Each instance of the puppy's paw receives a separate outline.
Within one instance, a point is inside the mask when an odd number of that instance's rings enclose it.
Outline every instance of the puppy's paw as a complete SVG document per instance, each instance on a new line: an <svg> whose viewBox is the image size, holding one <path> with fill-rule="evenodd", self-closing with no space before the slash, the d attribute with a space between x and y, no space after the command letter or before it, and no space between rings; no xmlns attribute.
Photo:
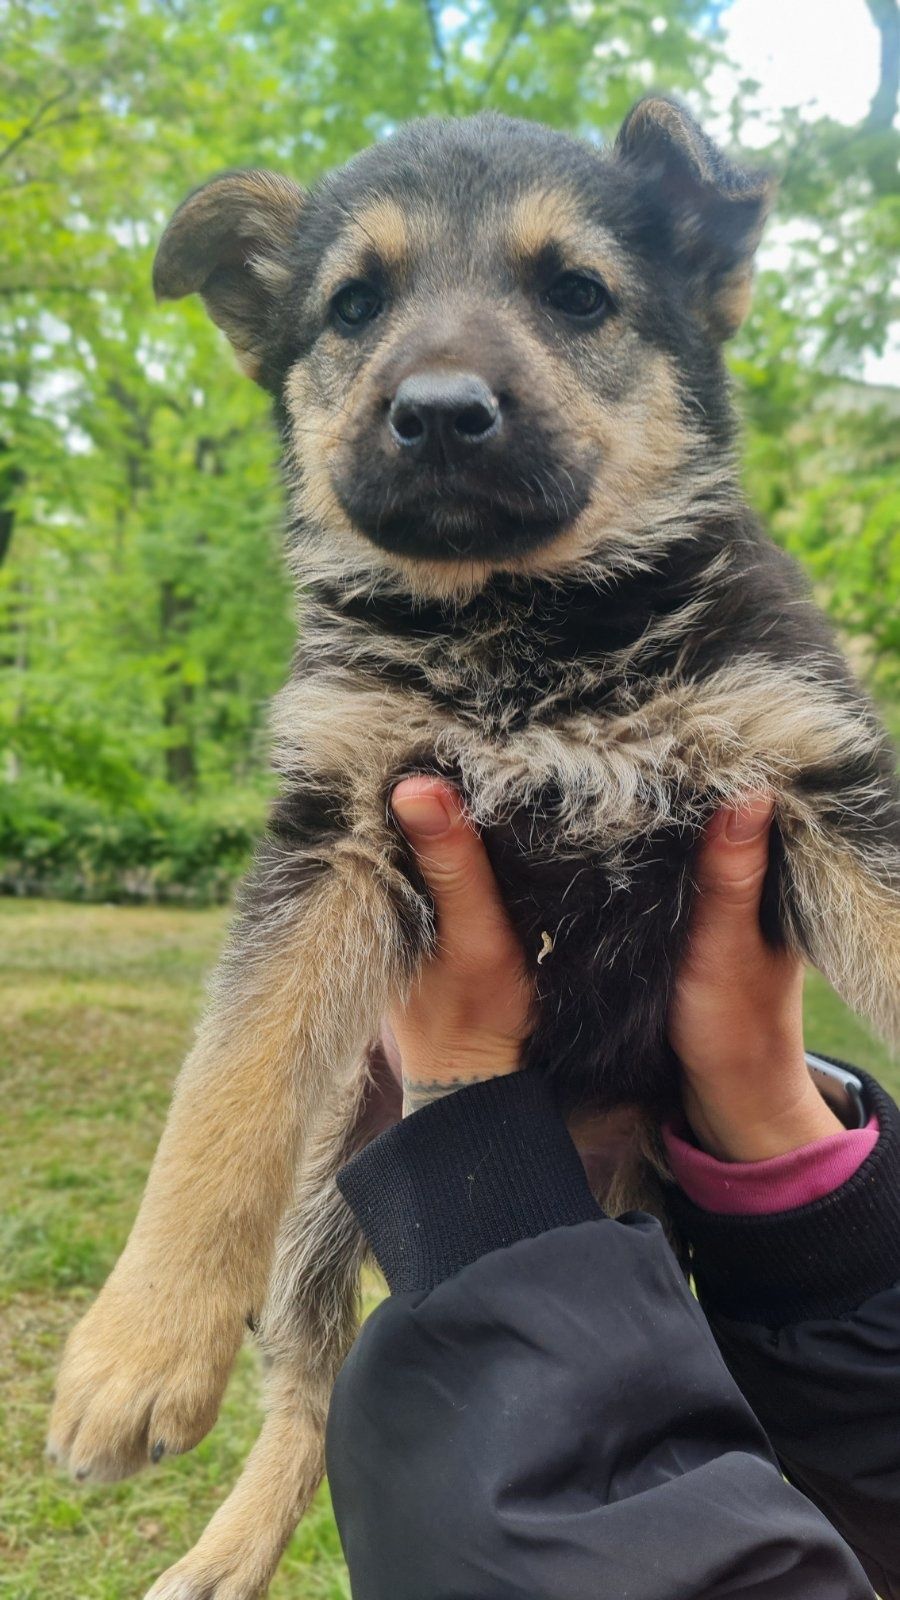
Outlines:
<svg viewBox="0 0 900 1600"><path fill-rule="evenodd" d="M69 1337L59 1374L47 1448L50 1459L68 1468L76 1480L113 1481L133 1474L149 1461L191 1449L212 1427L241 1336L241 1325L230 1326L214 1299L199 1298L185 1285L178 1296L120 1285L113 1278Z"/></svg>
<svg viewBox="0 0 900 1600"><path fill-rule="evenodd" d="M256 1545L251 1531L237 1543L214 1537L210 1529L182 1560L162 1574L147 1594L144 1600L261 1600L269 1587L277 1560L264 1541Z"/></svg>

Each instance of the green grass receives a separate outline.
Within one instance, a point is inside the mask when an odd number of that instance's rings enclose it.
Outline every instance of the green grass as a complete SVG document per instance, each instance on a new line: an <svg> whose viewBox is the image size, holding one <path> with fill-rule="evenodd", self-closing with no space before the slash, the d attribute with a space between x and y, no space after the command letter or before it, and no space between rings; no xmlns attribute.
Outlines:
<svg viewBox="0 0 900 1600"><path fill-rule="evenodd" d="M203 977L216 956L225 923L225 913L0 901L0 1089L3 1104L0 1166L0 1595L5 1600L139 1600L159 1572L189 1548L236 1478L260 1424L256 1363L251 1349L243 1350L219 1422L195 1452L112 1488L80 1489L43 1464L43 1441L55 1367L65 1335L106 1275L126 1237L163 1119L174 1076L197 1017ZM291 1545L271 1592L274 1600L346 1600L350 1592L325 1491Z"/></svg>
<svg viewBox="0 0 900 1600"><path fill-rule="evenodd" d="M0 1389L0 1597L11 1600L139 1600L155 1576L191 1545L237 1475L259 1424L257 1377L252 1351L243 1351L216 1429L195 1451L114 1488L79 1489L43 1465L43 1439L55 1365L64 1336L105 1276L125 1239L164 1116L172 1081L196 1019L203 977L220 946L224 912L0 901L0 1088L3 1110L0 1144ZM324 1492L290 1547L272 1590L273 1600L346 1600L349 1588ZM809 1047L840 1054L875 1069L896 1092L900 1076L870 1037L816 977L807 990Z"/></svg>

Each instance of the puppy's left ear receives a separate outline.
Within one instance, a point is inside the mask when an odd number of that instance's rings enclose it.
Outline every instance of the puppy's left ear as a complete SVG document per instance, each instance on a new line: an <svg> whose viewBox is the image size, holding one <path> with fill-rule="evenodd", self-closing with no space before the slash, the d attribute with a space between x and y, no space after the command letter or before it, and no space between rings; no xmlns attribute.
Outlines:
<svg viewBox="0 0 900 1600"><path fill-rule="evenodd" d="M266 353L277 337L275 322L279 301L291 280L290 256L305 201L303 191L289 179L264 171L250 170L225 173L193 192L175 212L160 241L153 267L153 288L158 299L176 299L198 291L213 321L226 332L242 369L257 381L263 376Z"/></svg>
<svg viewBox="0 0 900 1600"><path fill-rule="evenodd" d="M737 331L749 307L752 279L752 261L776 189L772 176L740 167L723 154L684 108L666 98L651 96L635 104L619 131L614 153L643 182L669 218L671 231L668 244L686 276L697 309L716 338L725 338Z"/></svg>

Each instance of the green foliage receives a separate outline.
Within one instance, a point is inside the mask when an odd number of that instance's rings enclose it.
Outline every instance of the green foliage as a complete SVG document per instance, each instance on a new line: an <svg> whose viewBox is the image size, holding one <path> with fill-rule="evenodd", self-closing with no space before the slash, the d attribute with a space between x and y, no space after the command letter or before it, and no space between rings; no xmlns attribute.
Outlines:
<svg viewBox="0 0 900 1600"><path fill-rule="evenodd" d="M828 607L850 645L853 658L883 703L896 704L900 689L900 623L897 604L900 555L900 389L876 389L859 381L866 354L882 354L900 315L900 286L895 269L900 247L900 134L887 71L867 118L857 129L789 113L764 159L781 175L781 194L771 229L784 263L761 272L751 318L738 346L734 363L748 429L748 481L751 494L774 534L806 564L822 602ZM890 0L868 8L900 30L900 8Z"/></svg>
<svg viewBox="0 0 900 1600"><path fill-rule="evenodd" d="M127 1234L170 1097L171 1083L196 1019L203 979L222 941L222 912L9 902L0 904L4 953L0 989L4 1026L0 1040L0 1072L6 1093L0 1148L0 1598L16 1600L139 1600L162 1570L189 1548L236 1479L260 1426L258 1368L251 1349L241 1352L217 1426L194 1452L121 1484L90 1489L47 1469L43 1453L53 1377L64 1337L110 1269ZM287 1551L270 1600L347 1600L349 1590L327 1494L324 1490Z"/></svg>
<svg viewBox="0 0 900 1600"><path fill-rule="evenodd" d="M235 879L245 869L264 822L264 801L256 790L226 796L186 796L161 788L118 809L76 787L50 786L21 781L0 792L0 893L39 894L89 901L218 901L226 898Z"/></svg>
<svg viewBox="0 0 900 1600"><path fill-rule="evenodd" d="M230 839L235 792L245 821L262 808L266 700L284 676L291 643L290 595L279 555L276 442L263 396L236 372L224 342L195 304L156 308L149 287L153 248L168 214L193 184L230 165L269 165L307 181L409 116L492 106L604 138L648 84L689 95L702 111L705 81L722 51L715 6L704 0L466 0L446 9L435 0L295 0L289 5L258 0L108 0L0 0L0 208L4 237L0 290L0 749L7 886L86 894L127 893L135 877L168 894L182 870L187 893L217 893L243 853L235 842L219 874L185 819ZM783 175L779 261L762 275L756 310L734 356L748 423L748 484L777 535L803 558L880 694L894 695L900 675L895 596L898 567L896 411L873 412L865 387L849 383L867 352L882 349L897 306L891 269L900 239L897 144L889 82L859 129L788 115L765 159ZM748 84L731 115L736 142L753 94Z"/></svg>

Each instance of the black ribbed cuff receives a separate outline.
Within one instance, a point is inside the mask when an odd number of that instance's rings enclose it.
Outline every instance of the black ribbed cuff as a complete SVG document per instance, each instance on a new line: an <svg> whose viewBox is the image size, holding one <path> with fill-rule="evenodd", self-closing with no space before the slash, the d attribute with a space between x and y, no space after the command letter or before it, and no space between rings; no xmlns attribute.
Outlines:
<svg viewBox="0 0 900 1600"><path fill-rule="evenodd" d="M455 1091L419 1110L378 1137L342 1169L336 1182L355 1214L393 1293L430 1289L485 1254L553 1229L603 1217L590 1191L579 1156L559 1114L550 1087L537 1071L530 1069Z"/></svg>
<svg viewBox="0 0 900 1600"><path fill-rule="evenodd" d="M699 1207L678 1189L669 1190L672 1211L679 1228L690 1247L694 1275L701 1300L709 1313L773 1328L809 1320L838 1318L851 1314L868 1299L900 1281L900 1113L892 1100L870 1076L853 1067L864 1084L865 1105L878 1116L880 1134L874 1150L852 1177L836 1191L808 1205L772 1215L736 1216L714 1214Z"/></svg>

